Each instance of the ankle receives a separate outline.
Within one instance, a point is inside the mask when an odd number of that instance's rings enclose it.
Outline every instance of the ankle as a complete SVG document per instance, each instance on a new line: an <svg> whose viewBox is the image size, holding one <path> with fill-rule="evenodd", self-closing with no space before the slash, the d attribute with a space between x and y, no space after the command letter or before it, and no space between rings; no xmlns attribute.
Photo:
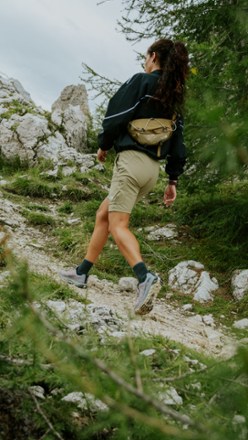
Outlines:
<svg viewBox="0 0 248 440"><path fill-rule="evenodd" d="M83 275L84 273L86 276L92 267L93 265L93 263L86 259L84 259L82 263L76 268L76 271L77 275Z"/></svg>
<svg viewBox="0 0 248 440"><path fill-rule="evenodd" d="M139 283L141 283L145 281L148 270L146 266L142 260L141 262L137 263L133 268L133 270L135 274L138 279Z"/></svg>

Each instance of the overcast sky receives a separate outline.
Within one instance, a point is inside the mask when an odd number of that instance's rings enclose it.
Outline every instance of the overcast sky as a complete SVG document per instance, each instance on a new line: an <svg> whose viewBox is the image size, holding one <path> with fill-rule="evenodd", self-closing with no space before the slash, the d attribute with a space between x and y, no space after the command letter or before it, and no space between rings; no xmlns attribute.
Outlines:
<svg viewBox="0 0 248 440"><path fill-rule="evenodd" d="M141 71L141 67L137 61L135 51L145 52L148 45L147 40L141 44L133 46L125 40L124 35L116 31L117 23L117 18L120 18L123 7L122 0L110 0L98 6L99 0L0 0L0 39L1 43L0 72L10 77L18 79L30 94L35 103L50 111L51 105L57 98L64 86L81 83L82 62L86 63L99 73L107 77L125 81L136 72Z"/></svg>

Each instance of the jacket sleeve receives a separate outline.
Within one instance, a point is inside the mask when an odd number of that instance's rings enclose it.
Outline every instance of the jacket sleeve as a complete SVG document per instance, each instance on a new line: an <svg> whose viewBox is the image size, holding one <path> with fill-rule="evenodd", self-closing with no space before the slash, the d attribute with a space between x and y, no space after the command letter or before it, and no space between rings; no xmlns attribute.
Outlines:
<svg viewBox="0 0 248 440"><path fill-rule="evenodd" d="M184 126L183 118L179 115L177 122L177 128L173 135L171 139L171 143L169 152L167 156L167 163L165 167L165 170L169 176L170 180L177 180L179 176L184 172L184 166L186 162L186 148L184 142L183 130Z"/></svg>
<svg viewBox="0 0 248 440"><path fill-rule="evenodd" d="M110 99L105 117L102 124L103 129L98 136L98 141L99 147L103 150L108 150L112 148L115 140L119 135L121 131L126 129L128 122L131 120L135 110L138 105L140 100L144 95L146 91L145 83L141 80L145 77L143 73L138 73L122 85L113 97Z"/></svg>

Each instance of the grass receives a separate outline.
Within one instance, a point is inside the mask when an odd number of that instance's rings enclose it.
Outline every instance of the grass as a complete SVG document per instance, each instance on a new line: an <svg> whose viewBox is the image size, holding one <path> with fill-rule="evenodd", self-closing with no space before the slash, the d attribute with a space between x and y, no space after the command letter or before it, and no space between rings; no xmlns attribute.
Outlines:
<svg viewBox="0 0 248 440"><path fill-rule="evenodd" d="M52 216L48 215L46 215L38 211L38 212L29 211L27 210L23 210L22 212L23 216L27 219L30 224L34 226L38 225L42 226L52 226L56 224L55 220Z"/></svg>
<svg viewBox="0 0 248 440"><path fill-rule="evenodd" d="M246 195L248 185L246 180L239 182L225 182L217 184L207 192L202 189L192 194L187 193L187 179L181 182L176 203L173 208L167 209L163 206L162 199L164 188L164 176L162 172L159 181L151 194L134 208L130 222L131 229L138 238L145 261L150 269L159 273L164 281L163 296L166 292L168 271L181 261L190 259L200 261L211 274L217 278L220 286L213 311L217 318L231 301L233 312L238 305L232 298L230 285L232 274L235 269L245 269L248 265L247 249L248 245L247 223L248 203ZM32 225L38 227L48 226L53 241L58 242L49 252L53 251L54 255L61 260L73 265L82 259L94 227L95 213L107 192L103 188L108 186L111 177L114 155L110 155L104 173L92 169L87 175L78 172L69 177L60 176L53 181L48 180L41 172L51 168L51 164L43 162L37 167L23 172L18 165L13 166L12 177L5 193L7 197L17 197L16 201L24 206L25 216ZM116 282L120 276L132 276L132 272L110 238L93 271ZM144 227L156 225L162 226L168 223L176 223L179 235L177 242L169 241L152 242L147 240ZM57 218L48 214L47 202L56 206ZM72 216L81 220L80 224L65 224ZM175 299L183 303L187 298L174 295ZM238 317L244 315L239 307ZM2 163L2 171L8 164Z"/></svg>

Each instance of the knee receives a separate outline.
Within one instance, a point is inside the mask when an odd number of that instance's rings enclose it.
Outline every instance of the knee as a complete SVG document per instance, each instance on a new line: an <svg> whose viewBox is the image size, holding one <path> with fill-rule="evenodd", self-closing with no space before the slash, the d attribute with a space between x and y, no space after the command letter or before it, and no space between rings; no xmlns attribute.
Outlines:
<svg viewBox="0 0 248 440"><path fill-rule="evenodd" d="M115 241L122 237L123 235L123 231L127 229L128 229L129 219L130 214L124 213L110 212L109 215L109 231L113 237Z"/></svg>
<svg viewBox="0 0 248 440"><path fill-rule="evenodd" d="M101 207L97 210L96 215L96 221L99 223L105 223L107 222L108 224L108 210L102 207Z"/></svg>
<svg viewBox="0 0 248 440"><path fill-rule="evenodd" d="M126 225L121 222L112 221L110 218L109 223L109 233L111 234L115 241L118 241L119 238L122 234L123 229L127 228L126 227Z"/></svg>
<svg viewBox="0 0 248 440"><path fill-rule="evenodd" d="M113 222L109 221L109 232L113 237L114 239L115 235L117 235L118 225L114 224Z"/></svg>

